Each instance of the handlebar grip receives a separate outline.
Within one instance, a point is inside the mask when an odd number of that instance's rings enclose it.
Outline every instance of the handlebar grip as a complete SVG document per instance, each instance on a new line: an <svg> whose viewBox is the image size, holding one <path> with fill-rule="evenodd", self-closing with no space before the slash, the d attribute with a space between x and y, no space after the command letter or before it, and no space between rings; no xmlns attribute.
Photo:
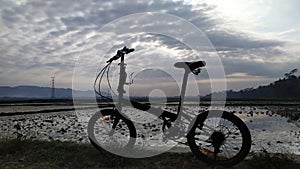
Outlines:
<svg viewBox="0 0 300 169"><path fill-rule="evenodd" d="M135 49L133 48L131 49L129 49L129 53L135 51Z"/></svg>
<svg viewBox="0 0 300 169"><path fill-rule="evenodd" d="M123 46L123 49L117 51L117 54L108 60L107 63L114 61L112 60L117 60L118 59L123 55L124 56L126 54L133 52L135 49L134 48L130 49L125 46L124 48Z"/></svg>

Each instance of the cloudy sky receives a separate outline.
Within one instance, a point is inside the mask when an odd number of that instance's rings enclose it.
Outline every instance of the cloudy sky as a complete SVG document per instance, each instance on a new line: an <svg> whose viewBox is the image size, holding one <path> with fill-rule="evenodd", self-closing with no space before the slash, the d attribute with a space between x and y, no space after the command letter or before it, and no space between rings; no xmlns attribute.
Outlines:
<svg viewBox="0 0 300 169"><path fill-rule="evenodd" d="M227 83L227 88L237 90L269 83L281 77L294 68L300 68L300 44L298 40L300 36L300 23L298 11L300 1L296 0L215 0L163 1L134 0L130 1L120 0L109 1L103 0L60 0L0 0L0 86L34 85L43 86L50 86L51 75L56 77L56 87L71 88L75 64L80 60L85 63L78 75L82 81L91 81L95 76L95 68L88 63L102 63L105 56L101 56L101 47L106 49L110 45L109 54L126 42L131 47L135 47L137 52L132 58L144 52L144 58L151 58L146 62L138 63L133 59L135 66L145 67L149 62L155 64L162 58L168 59L170 55L174 55L175 60L185 59L192 59L191 52L181 43L167 36L147 33L132 36L123 34L130 28L141 27L147 29L147 25L155 24L158 31L164 32L164 26L146 19L141 22L135 21L135 25L128 25L120 23L119 18L136 13L151 12L176 16L196 26L209 41L216 51L223 64ZM204 75L198 82L209 83ZM115 21L118 28L111 26L102 28ZM210 51L204 50L203 53L209 54ZM152 58L157 54L159 58ZM204 93L210 92L206 88ZM87 61L81 58L90 58ZM134 23L132 17L130 22ZM105 47L101 46L105 42Z"/></svg>

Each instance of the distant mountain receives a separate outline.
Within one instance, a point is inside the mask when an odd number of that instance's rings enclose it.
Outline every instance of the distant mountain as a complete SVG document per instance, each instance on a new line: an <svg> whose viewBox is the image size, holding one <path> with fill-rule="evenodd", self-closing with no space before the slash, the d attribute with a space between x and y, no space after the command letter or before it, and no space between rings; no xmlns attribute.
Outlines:
<svg viewBox="0 0 300 169"><path fill-rule="evenodd" d="M300 100L300 76L298 77L291 74L285 74L286 77L278 80L265 86L260 86L256 88L251 88L243 89L239 91L235 91L231 90L227 91L226 90L227 98L232 99L295 99ZM45 99L49 99L51 96L51 87L25 86L20 86L12 87L4 86L0 88L0 98L12 98ZM55 98L60 99L72 99L73 97L80 98L94 98L95 96L94 91L90 90L86 91L73 90L69 88L55 88ZM218 95L224 95L225 92L219 92L213 94L218 97ZM201 98L211 98L212 94L209 94ZM103 93L103 95L110 96L106 93Z"/></svg>
<svg viewBox="0 0 300 169"><path fill-rule="evenodd" d="M227 98L232 99L295 99L299 100L300 98L300 76L298 77L291 75L290 76L286 75L287 77L278 80L265 86L260 86L257 88L251 88L243 89L239 91L235 91L231 90L227 91L226 90ZM208 94L203 98L210 98L212 94ZM215 93L213 94L219 95L224 94L224 92L218 92L220 93Z"/></svg>
<svg viewBox="0 0 300 169"><path fill-rule="evenodd" d="M0 87L0 98L32 98L43 99L47 99L51 97L51 88L49 87L28 86L18 86L14 87L2 86L4 87ZM60 99L72 99L72 89L68 88L55 88L55 98ZM95 96L94 91L88 90L89 91L84 91L74 90L73 92L74 96L78 97L79 98L90 98Z"/></svg>

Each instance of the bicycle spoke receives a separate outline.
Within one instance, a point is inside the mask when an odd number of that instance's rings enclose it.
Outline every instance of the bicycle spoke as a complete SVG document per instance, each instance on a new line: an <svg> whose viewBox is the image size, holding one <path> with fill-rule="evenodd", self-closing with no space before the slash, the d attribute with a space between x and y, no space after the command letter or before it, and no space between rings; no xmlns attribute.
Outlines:
<svg viewBox="0 0 300 169"><path fill-rule="evenodd" d="M208 142L207 139L205 139L195 138L195 140L199 141Z"/></svg>
<svg viewBox="0 0 300 169"><path fill-rule="evenodd" d="M114 117L110 116L106 116L99 118L95 124L94 125L94 132L95 138L99 144L105 147L122 147L127 145L130 139L130 136L129 129L125 123L118 118L118 119Z"/></svg>
<svg viewBox="0 0 300 169"><path fill-rule="evenodd" d="M193 151L198 158L210 163L223 164L230 165L235 164L244 159L250 150L251 144L251 136L247 127L239 118L234 115L224 112L222 117L213 117L205 118L208 112L196 123L197 127L193 129L194 131L193 135L189 135L188 140L190 146ZM195 150L192 146L196 143L197 147ZM198 136L202 135L203 137Z"/></svg>

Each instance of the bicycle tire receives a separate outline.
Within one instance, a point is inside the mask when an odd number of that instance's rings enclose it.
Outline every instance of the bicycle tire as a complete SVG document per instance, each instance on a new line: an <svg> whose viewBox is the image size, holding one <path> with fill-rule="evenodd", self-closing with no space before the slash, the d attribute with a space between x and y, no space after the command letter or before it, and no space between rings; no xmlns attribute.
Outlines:
<svg viewBox="0 0 300 169"><path fill-rule="evenodd" d="M242 161L248 154L250 150L251 146L251 135L249 130L245 123L239 118L233 114L222 110L222 117L208 117L208 111L199 115L187 136L188 144L195 157L209 164L216 165L228 166L232 166ZM239 145L232 144L235 139ZM213 119L216 119L217 123L212 124ZM227 148L233 148L228 151ZM230 131L233 129L235 131ZM215 149L219 146L219 148Z"/></svg>
<svg viewBox="0 0 300 169"><path fill-rule="evenodd" d="M127 156L130 151L134 146L137 137L136 130L134 125L131 121L120 115L116 115L115 110L111 110L111 114L108 110L104 115L100 112L95 113L90 119L88 123L88 127L87 130L89 139L92 145L97 149L101 151L103 149L114 154L122 156ZM118 117L119 121L115 129L112 129L112 124ZM113 145L112 141L119 141L122 143L117 145ZM107 134L113 131L113 135ZM107 145L105 142L106 139L109 143ZM101 124L103 126L101 129ZM126 140L121 140L125 138Z"/></svg>

